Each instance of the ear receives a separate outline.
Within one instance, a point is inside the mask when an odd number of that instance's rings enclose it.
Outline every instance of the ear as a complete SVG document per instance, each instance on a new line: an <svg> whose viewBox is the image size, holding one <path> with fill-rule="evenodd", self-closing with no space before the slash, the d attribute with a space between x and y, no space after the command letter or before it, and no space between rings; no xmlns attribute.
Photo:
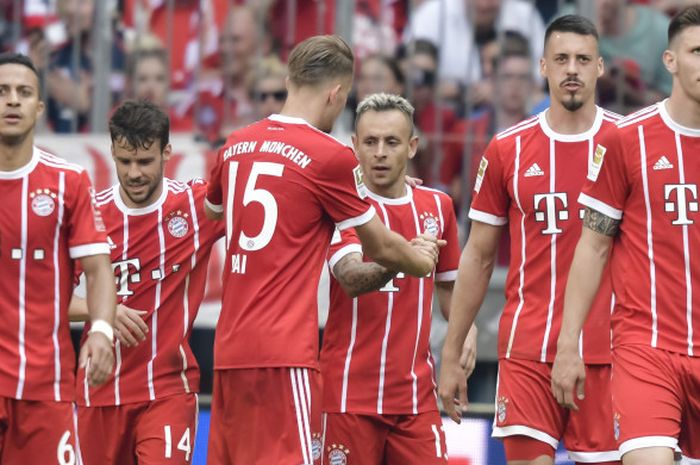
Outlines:
<svg viewBox="0 0 700 465"><path fill-rule="evenodd" d="M675 52L669 49L668 49L663 52L662 59L663 63L666 68L672 75L676 73L678 68L677 60L677 56Z"/></svg>
<svg viewBox="0 0 700 465"><path fill-rule="evenodd" d="M353 133L351 136L352 143L355 151L356 153L358 149L358 139L356 133Z"/></svg>
<svg viewBox="0 0 700 465"><path fill-rule="evenodd" d="M605 67L603 58L601 57L598 58L597 67L598 71L597 76L599 78L603 75L605 71Z"/></svg>
<svg viewBox="0 0 700 465"><path fill-rule="evenodd" d="M41 99L38 103L37 110L37 119L43 115L45 109L45 105L43 101Z"/></svg>
<svg viewBox="0 0 700 465"><path fill-rule="evenodd" d="M170 143L168 143L164 148L162 153L163 161L163 162L167 162L170 158L172 153L172 147Z"/></svg>
<svg viewBox="0 0 700 465"><path fill-rule="evenodd" d="M338 97L338 95L342 88L342 86L339 82L331 87L328 98L329 103L334 104L336 100Z"/></svg>
<svg viewBox="0 0 700 465"><path fill-rule="evenodd" d="M419 140L418 136L417 135L413 135L410 140L409 143L409 150L408 157L409 159L413 159L416 154L418 146Z"/></svg>
<svg viewBox="0 0 700 465"><path fill-rule="evenodd" d="M547 76L546 75L547 70L546 67L546 62L544 58L545 57L541 57L539 61L540 76L546 79Z"/></svg>

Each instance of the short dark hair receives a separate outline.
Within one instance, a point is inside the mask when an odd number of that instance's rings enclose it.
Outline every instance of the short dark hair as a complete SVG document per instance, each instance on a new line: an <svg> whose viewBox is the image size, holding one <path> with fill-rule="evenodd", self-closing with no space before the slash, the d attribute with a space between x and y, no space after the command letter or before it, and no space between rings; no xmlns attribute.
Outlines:
<svg viewBox="0 0 700 465"><path fill-rule="evenodd" d="M599 36L596 28L592 21L583 16L577 15L564 15L554 20L546 29L544 41L545 46L552 33L557 32L569 32L584 36L589 35L594 37L598 40Z"/></svg>
<svg viewBox="0 0 700 465"><path fill-rule="evenodd" d="M686 8L677 13L671 20L668 27L668 44L670 45L673 39L677 36L684 30L689 27L696 26L700 26L700 6L694 5Z"/></svg>
<svg viewBox="0 0 700 465"><path fill-rule="evenodd" d="M35 75L39 84L41 88L41 79L38 71L32 61L29 57L23 54L11 52L0 53L0 65L11 64L16 64L24 66L30 69ZM41 97L41 89L39 88L38 91Z"/></svg>
<svg viewBox="0 0 700 465"><path fill-rule="evenodd" d="M508 30L504 32L502 39L499 44L500 46L500 53L494 57L492 65L494 70L498 69L501 63L510 58L520 58L528 60L531 60L529 42L527 38L518 32Z"/></svg>
<svg viewBox="0 0 700 465"><path fill-rule="evenodd" d="M145 49L140 49L136 50L129 55L127 59L127 75L130 79L134 78L138 64L148 59L153 58L158 60L163 64L164 68L168 69L168 62L169 58L166 50L161 48L147 48Z"/></svg>
<svg viewBox="0 0 700 465"><path fill-rule="evenodd" d="M398 62L398 60L393 57L386 55L377 53L375 54L371 54L364 59L361 66L365 63L371 60L375 60L381 63L388 68L397 83L404 85L405 83L405 77L403 72Z"/></svg>
<svg viewBox="0 0 700 465"><path fill-rule="evenodd" d="M112 143L125 141L130 149L149 149L157 139L160 144L161 153L169 142L169 119L167 114L157 106L150 102L142 100L127 100L117 108L110 119L109 128Z"/></svg>

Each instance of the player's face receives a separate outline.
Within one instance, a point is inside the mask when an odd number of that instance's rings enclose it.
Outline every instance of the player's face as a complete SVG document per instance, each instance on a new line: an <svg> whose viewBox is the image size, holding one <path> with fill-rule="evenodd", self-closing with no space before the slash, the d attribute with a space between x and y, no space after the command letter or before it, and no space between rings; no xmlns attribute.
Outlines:
<svg viewBox="0 0 700 465"><path fill-rule="evenodd" d="M167 107L168 85L168 70L164 63L159 59L155 57L148 57L141 60L136 67L134 74L134 98L147 100L163 108Z"/></svg>
<svg viewBox="0 0 700 465"><path fill-rule="evenodd" d="M700 26L692 26L683 30L679 35L675 37L669 49L664 54L664 62L668 70L674 77L674 88L673 92L676 92L676 86L680 86L680 90L687 96L697 103L700 103Z"/></svg>
<svg viewBox="0 0 700 465"><path fill-rule="evenodd" d="M418 141L417 137L411 134L411 123L406 115L398 110L378 111L366 111L357 122L356 132L352 137L354 146L360 162L365 182L371 190L381 192L391 189L404 184L408 161L415 155Z"/></svg>
<svg viewBox="0 0 700 465"><path fill-rule="evenodd" d="M122 192L125 196L124 200L129 208L140 208L150 205L157 199L161 192L164 164L169 158L172 149L169 143L161 152L159 140L154 141L148 149L142 148L135 149L123 140L117 140L112 145L112 153Z"/></svg>
<svg viewBox="0 0 700 465"><path fill-rule="evenodd" d="M5 64L0 66L0 145L16 145L22 142L33 130L37 120L43 111L44 105L39 96L39 82L33 71L25 66L17 64Z"/></svg>
<svg viewBox="0 0 700 465"><path fill-rule="evenodd" d="M568 32L554 32L549 38L545 46L544 55L540 62L541 75L547 79L549 86L552 104L560 104L567 110L573 112L595 99L595 89L597 80L604 72L603 61L598 52L598 44L596 38L590 35L584 35Z"/></svg>

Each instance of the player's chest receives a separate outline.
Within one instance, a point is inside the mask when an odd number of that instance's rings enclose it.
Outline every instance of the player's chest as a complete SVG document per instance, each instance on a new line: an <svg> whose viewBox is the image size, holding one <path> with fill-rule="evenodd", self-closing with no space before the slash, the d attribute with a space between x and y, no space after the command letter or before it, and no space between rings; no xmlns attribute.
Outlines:
<svg viewBox="0 0 700 465"><path fill-rule="evenodd" d="M425 233L438 237L442 237L444 233L444 214L441 206L438 200L430 199L414 198L413 200L404 204L396 205L391 205L379 203L375 203L375 208L379 217L386 226L391 230L400 234L409 239Z"/></svg>

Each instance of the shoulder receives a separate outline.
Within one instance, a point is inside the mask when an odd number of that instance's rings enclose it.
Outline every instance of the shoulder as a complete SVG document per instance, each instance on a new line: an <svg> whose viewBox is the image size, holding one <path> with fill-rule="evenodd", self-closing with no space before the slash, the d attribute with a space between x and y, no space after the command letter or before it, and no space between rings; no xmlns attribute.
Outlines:
<svg viewBox="0 0 700 465"><path fill-rule="evenodd" d="M97 206L100 207L104 206L114 201L115 195L119 195L118 194L119 185L117 184L101 191L95 194L95 201Z"/></svg>
<svg viewBox="0 0 700 465"><path fill-rule="evenodd" d="M453 203L452 199L449 195L442 191L437 189L421 186L416 186L413 190L413 195L418 198L429 198L433 200L440 205L443 211L453 211Z"/></svg>
<svg viewBox="0 0 700 465"><path fill-rule="evenodd" d="M521 136L530 132L539 125L539 114L532 116L509 128L497 134L493 139L499 143L505 143L514 140L516 137Z"/></svg>
<svg viewBox="0 0 700 465"><path fill-rule="evenodd" d="M635 131L638 126L643 125L647 125L650 123L654 123L659 121L658 116L660 113L660 102L633 113L616 121L616 127L620 130L622 135L631 131Z"/></svg>
<svg viewBox="0 0 700 465"><path fill-rule="evenodd" d="M83 167L77 164L66 161L68 160L63 159L41 149L35 148L38 151L39 163L45 167L64 172L72 176L81 174L85 171Z"/></svg>

